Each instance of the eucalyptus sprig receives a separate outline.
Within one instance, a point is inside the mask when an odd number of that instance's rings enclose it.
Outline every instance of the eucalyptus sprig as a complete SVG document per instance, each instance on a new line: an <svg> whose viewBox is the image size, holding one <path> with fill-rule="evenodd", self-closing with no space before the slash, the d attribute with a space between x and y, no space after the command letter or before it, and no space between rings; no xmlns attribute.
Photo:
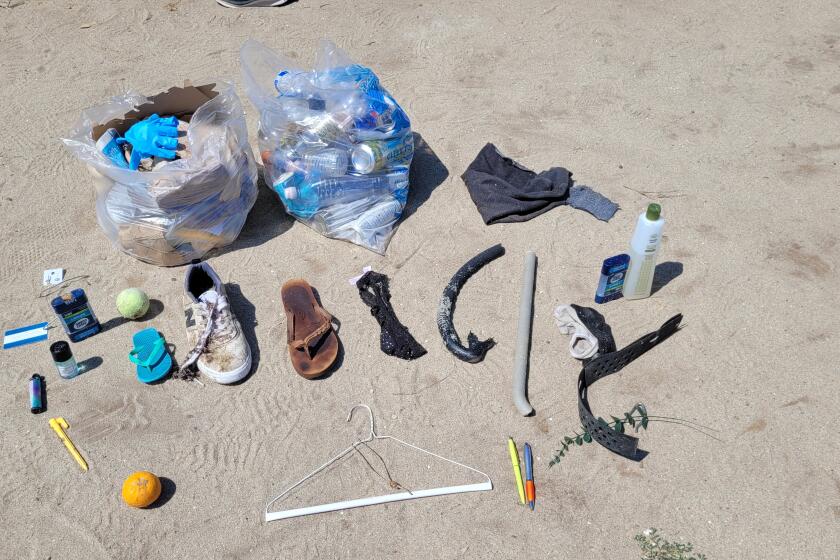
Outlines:
<svg viewBox="0 0 840 560"><path fill-rule="evenodd" d="M647 429L650 422L661 422L682 425L700 432L707 436L719 441L720 439L703 430L718 431L688 420L665 416L649 415L643 403L638 403L628 412L624 413L623 418L612 416L610 423L600 417L597 418L597 424L605 429L610 429L619 433L625 433L628 425L636 432ZM594 440L588 431L581 427L582 433L575 432L572 436L564 436L561 450L557 450L549 464L550 468L559 462L573 446L581 446L585 443L590 443Z"/></svg>

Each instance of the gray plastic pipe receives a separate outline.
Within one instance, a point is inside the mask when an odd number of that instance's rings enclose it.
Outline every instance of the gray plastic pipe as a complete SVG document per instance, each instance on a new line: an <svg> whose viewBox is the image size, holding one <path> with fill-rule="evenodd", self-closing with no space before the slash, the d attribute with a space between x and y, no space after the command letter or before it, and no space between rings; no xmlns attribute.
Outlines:
<svg viewBox="0 0 840 560"><path fill-rule="evenodd" d="M533 408L528 401L526 394L526 381L529 357L528 353L531 333L533 298L535 283L536 256L533 251L529 251L525 257L520 302L519 318L513 380L513 401L519 412L524 416L528 416L533 412Z"/></svg>

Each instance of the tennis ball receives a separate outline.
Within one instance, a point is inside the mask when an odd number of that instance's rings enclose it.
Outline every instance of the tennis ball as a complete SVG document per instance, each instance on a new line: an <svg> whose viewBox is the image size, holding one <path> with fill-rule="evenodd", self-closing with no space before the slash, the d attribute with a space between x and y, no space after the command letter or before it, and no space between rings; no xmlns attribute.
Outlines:
<svg viewBox="0 0 840 560"><path fill-rule="evenodd" d="M138 288L128 288L119 293L116 299L116 305L119 312L124 318L133 320L143 317L148 311L150 304L147 294Z"/></svg>

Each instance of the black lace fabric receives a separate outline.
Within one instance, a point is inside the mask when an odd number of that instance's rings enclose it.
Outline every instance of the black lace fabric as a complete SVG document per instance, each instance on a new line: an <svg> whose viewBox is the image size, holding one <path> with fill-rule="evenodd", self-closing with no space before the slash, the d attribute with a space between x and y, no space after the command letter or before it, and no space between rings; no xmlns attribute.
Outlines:
<svg viewBox="0 0 840 560"><path fill-rule="evenodd" d="M380 341L381 350L386 354L407 360L411 360L425 355L427 351L417 342L404 325L399 322L390 303L389 279L385 275L369 271L357 281L356 285L362 300L371 310L371 314L375 317L381 328Z"/></svg>

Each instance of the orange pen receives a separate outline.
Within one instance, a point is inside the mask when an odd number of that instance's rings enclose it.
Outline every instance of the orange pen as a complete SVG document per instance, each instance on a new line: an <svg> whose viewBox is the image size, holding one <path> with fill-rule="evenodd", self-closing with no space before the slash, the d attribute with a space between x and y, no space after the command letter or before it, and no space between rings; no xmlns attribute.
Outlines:
<svg viewBox="0 0 840 560"><path fill-rule="evenodd" d="M533 511L535 507L535 486L533 476L533 460L531 446L527 443L525 443L524 450L524 455L526 474L526 483L525 487L528 504L531 510Z"/></svg>

